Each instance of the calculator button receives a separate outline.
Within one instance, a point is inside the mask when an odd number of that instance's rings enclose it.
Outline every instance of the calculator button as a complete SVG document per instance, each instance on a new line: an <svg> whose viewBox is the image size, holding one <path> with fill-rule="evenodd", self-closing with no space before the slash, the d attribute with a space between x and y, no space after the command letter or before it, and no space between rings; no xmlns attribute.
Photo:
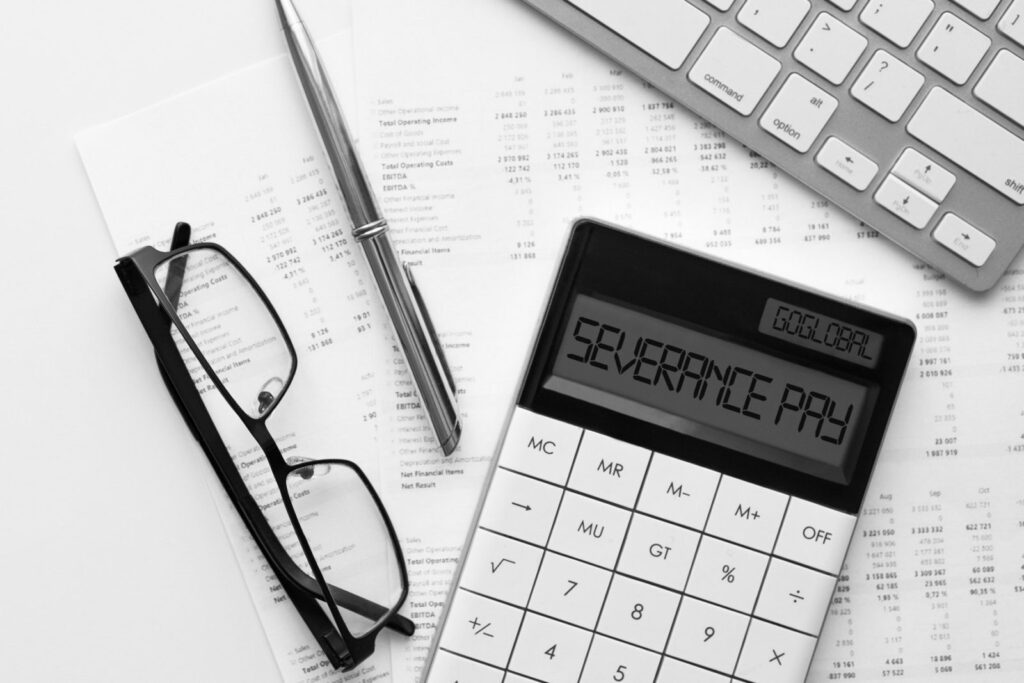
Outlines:
<svg viewBox="0 0 1024 683"><path fill-rule="evenodd" d="M729 674L733 673L751 617L688 596L684 596L666 652L673 657Z"/></svg>
<svg viewBox="0 0 1024 683"><path fill-rule="evenodd" d="M661 667L656 683L729 683L729 678L696 666L665 657Z"/></svg>
<svg viewBox="0 0 1024 683"><path fill-rule="evenodd" d="M461 575L460 586L506 602L525 607L543 554L542 549L481 529L475 535Z"/></svg>
<svg viewBox="0 0 1024 683"><path fill-rule="evenodd" d="M580 428L521 409L515 410L502 447L499 462L501 466L560 485L565 485L582 433Z"/></svg>
<svg viewBox="0 0 1024 683"><path fill-rule="evenodd" d="M615 565L630 517L629 511L570 492L566 492L548 544L549 548L565 555L610 568Z"/></svg>
<svg viewBox="0 0 1024 683"><path fill-rule="evenodd" d="M752 609L768 562L768 556L736 545L705 536L699 547L686 590L688 594L743 612L749 613Z"/></svg>
<svg viewBox="0 0 1024 683"><path fill-rule="evenodd" d="M954 175L931 159L911 148L907 148L901 155L893 169L892 173L927 195L936 202L944 201L957 180Z"/></svg>
<svg viewBox="0 0 1024 683"><path fill-rule="evenodd" d="M754 619L751 623L735 673L737 677L758 683L802 683L805 679L810 661L816 642L815 638Z"/></svg>
<svg viewBox="0 0 1024 683"><path fill-rule="evenodd" d="M636 513L631 522L616 571L655 583L682 592L694 558L700 535L696 532Z"/></svg>
<svg viewBox="0 0 1024 683"><path fill-rule="evenodd" d="M638 511L698 530L703 530L721 475L713 471L676 458L656 453L653 457L637 506Z"/></svg>
<svg viewBox="0 0 1024 683"><path fill-rule="evenodd" d="M679 595L654 586L619 575L614 575L601 615L597 629L601 633L659 652L664 650L680 599Z"/></svg>
<svg viewBox="0 0 1024 683"><path fill-rule="evenodd" d="M550 552L544 558L530 600L529 609L591 630L596 624L612 575L609 571Z"/></svg>
<svg viewBox="0 0 1024 683"><path fill-rule="evenodd" d="M431 683L467 683L471 681L475 683L503 683L503 675L502 671L439 649L430 668L429 679Z"/></svg>
<svg viewBox="0 0 1024 683"><path fill-rule="evenodd" d="M571 488L629 508L633 507L645 475L651 452L646 449L622 442L594 432L586 432L582 440L568 484Z"/></svg>
<svg viewBox="0 0 1024 683"><path fill-rule="evenodd" d="M836 582L836 577L790 563L773 557L764 580L753 615L815 636L819 634Z"/></svg>
<svg viewBox="0 0 1024 683"><path fill-rule="evenodd" d="M856 522L856 517L794 497L790 502L774 554L834 575L839 574Z"/></svg>
<svg viewBox="0 0 1024 683"><path fill-rule="evenodd" d="M511 653L523 614L522 610L459 589L455 595L448 615L440 642L440 648L483 662L504 668Z"/></svg>
<svg viewBox="0 0 1024 683"><path fill-rule="evenodd" d="M784 515L788 496L778 492L730 477L724 476L718 490L706 528L706 532L734 542L767 552L771 551Z"/></svg>
<svg viewBox="0 0 1024 683"><path fill-rule="evenodd" d="M481 527L542 546L546 543L561 499L562 490L545 483L498 468L495 474L480 519Z"/></svg>
<svg viewBox="0 0 1024 683"><path fill-rule="evenodd" d="M591 682L654 683L660 659L660 655L596 634L590 650L581 680Z"/></svg>
<svg viewBox="0 0 1024 683"><path fill-rule="evenodd" d="M535 614L526 614L508 669L550 683L574 683L578 681L591 639L590 632Z"/></svg>

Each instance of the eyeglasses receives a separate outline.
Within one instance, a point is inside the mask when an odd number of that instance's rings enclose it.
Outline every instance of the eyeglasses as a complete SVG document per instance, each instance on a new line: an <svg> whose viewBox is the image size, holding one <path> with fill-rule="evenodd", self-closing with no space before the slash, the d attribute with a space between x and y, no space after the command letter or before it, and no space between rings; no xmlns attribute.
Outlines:
<svg viewBox="0 0 1024 683"><path fill-rule="evenodd" d="M375 490L356 463L343 459L285 458L266 424L295 377L297 358L293 344L269 299L239 262L221 246L210 243L188 245L190 229L186 223L178 223L168 253L147 246L117 260L115 270L152 343L164 383L264 556L333 667L349 671L373 653L376 636L384 626L410 637L414 631L413 622L397 613L409 591L404 559L394 528ZM270 498L261 490L259 504L235 464L203 395L215 391L256 443L277 489Z"/></svg>

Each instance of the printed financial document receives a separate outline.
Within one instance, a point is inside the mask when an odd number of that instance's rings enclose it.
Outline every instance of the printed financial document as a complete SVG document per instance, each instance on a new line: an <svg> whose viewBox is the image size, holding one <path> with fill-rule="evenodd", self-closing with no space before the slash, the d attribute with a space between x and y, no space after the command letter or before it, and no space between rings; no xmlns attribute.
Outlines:
<svg viewBox="0 0 1024 683"><path fill-rule="evenodd" d="M209 480L284 678L289 681L418 680L497 438L509 410L558 253L571 220L582 214L601 218L905 316L919 326L917 347L810 673L809 681L1016 681L1024 677L1024 431L1024 271L1017 267L986 297L970 295L808 191L715 129L587 49L513 0L379 1L356 3L346 111L402 256L412 263L454 369L467 433L454 457L441 459L351 238L342 207L287 58L274 59L82 136L79 146L119 254L145 243L165 244L175 220L192 220L198 236L231 248L267 290L299 348L299 375L270 426L285 444L362 463L380 491L403 542L412 584L405 611L419 626L413 639L385 636L362 672L333 673L277 587L212 474ZM324 55L337 83L347 48L341 39ZM242 463L253 454L241 438L231 446Z"/></svg>

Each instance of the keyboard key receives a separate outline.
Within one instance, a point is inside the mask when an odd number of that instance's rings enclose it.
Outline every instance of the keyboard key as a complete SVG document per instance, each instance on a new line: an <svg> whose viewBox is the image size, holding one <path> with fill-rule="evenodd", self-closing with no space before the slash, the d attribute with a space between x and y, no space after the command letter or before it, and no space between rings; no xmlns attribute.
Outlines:
<svg viewBox="0 0 1024 683"><path fill-rule="evenodd" d="M621 681L632 683L653 683L658 670L660 655L596 634L585 666L581 680L606 682Z"/></svg>
<svg viewBox="0 0 1024 683"><path fill-rule="evenodd" d="M944 201L955 184L956 177L937 163L912 148L907 148L900 157L893 169L892 173L937 202Z"/></svg>
<svg viewBox="0 0 1024 683"><path fill-rule="evenodd" d="M901 48L907 48L917 35L934 8L932 0L870 0L860 15L860 21Z"/></svg>
<svg viewBox="0 0 1024 683"><path fill-rule="evenodd" d="M659 652L663 651L680 601L679 595L617 574L613 579L597 628L598 632Z"/></svg>
<svg viewBox="0 0 1024 683"><path fill-rule="evenodd" d="M724 12L730 9L734 3L735 0L704 0L706 2L714 7L719 10Z"/></svg>
<svg viewBox="0 0 1024 683"><path fill-rule="evenodd" d="M629 508L634 507L651 455L651 451L589 431L583 437L569 481L568 487Z"/></svg>
<svg viewBox="0 0 1024 683"><path fill-rule="evenodd" d="M804 680L816 642L812 637L754 619L751 623L735 673L737 677L760 683L799 683Z"/></svg>
<svg viewBox="0 0 1024 683"><path fill-rule="evenodd" d="M836 577L799 566L773 557L770 563L754 612L755 616L816 636L819 634L836 582Z"/></svg>
<svg viewBox="0 0 1024 683"><path fill-rule="evenodd" d="M574 683L578 681L591 640L591 634L579 628L538 615L528 613L523 622L509 666L511 670L534 678L552 683Z"/></svg>
<svg viewBox="0 0 1024 683"><path fill-rule="evenodd" d="M845 11L849 11L854 7L858 0L829 0L829 2L839 8Z"/></svg>
<svg viewBox="0 0 1024 683"><path fill-rule="evenodd" d="M687 594L746 613L752 610L768 561L768 556L733 544L704 536L699 547L686 590Z"/></svg>
<svg viewBox="0 0 1024 683"><path fill-rule="evenodd" d="M1024 46L1024 0L1014 0L1002 17L997 26L999 31L1022 46Z"/></svg>
<svg viewBox="0 0 1024 683"><path fill-rule="evenodd" d="M952 214L946 214L941 220L933 234L933 238L948 249L977 267L983 266L995 248L995 241L960 218Z"/></svg>
<svg viewBox="0 0 1024 683"><path fill-rule="evenodd" d="M656 683L679 683L683 680L687 683L730 683L728 677L682 662L667 657L663 662Z"/></svg>
<svg viewBox="0 0 1024 683"><path fill-rule="evenodd" d="M737 16L738 22L775 46L781 48L785 47L811 8L808 0L747 0Z"/></svg>
<svg viewBox="0 0 1024 683"><path fill-rule="evenodd" d="M562 493L561 489L499 468L495 473L479 522L481 527L541 546L546 542L554 521Z"/></svg>
<svg viewBox="0 0 1024 683"><path fill-rule="evenodd" d="M751 114L763 97L781 69L779 62L727 28L720 28L701 55L688 75L690 81L744 116Z"/></svg>
<svg viewBox="0 0 1024 683"><path fill-rule="evenodd" d="M878 166L868 158L837 138L831 136L823 146L815 159L818 164L860 192L867 188L878 172Z"/></svg>
<svg viewBox="0 0 1024 683"><path fill-rule="evenodd" d="M937 204L893 175L889 175L876 192L874 198L877 203L916 229L925 229L937 209Z"/></svg>
<svg viewBox="0 0 1024 683"><path fill-rule="evenodd" d="M990 18L1001 0L953 0L953 2L967 10L982 20L986 20Z"/></svg>
<svg viewBox="0 0 1024 683"><path fill-rule="evenodd" d="M923 85L925 80L922 75L885 51L879 50L873 56L854 84L851 93L854 97L891 122L896 122L901 118Z"/></svg>
<svg viewBox="0 0 1024 683"><path fill-rule="evenodd" d="M671 69L678 69L697 43L710 22L709 17L684 0L632 0L628 3L617 0L569 0L570 3L611 29Z"/></svg>
<svg viewBox="0 0 1024 683"><path fill-rule="evenodd" d="M439 649L431 666L429 677L430 683L463 683L470 681L477 683L502 683L504 675L503 671Z"/></svg>
<svg viewBox="0 0 1024 683"><path fill-rule="evenodd" d="M750 618L737 612L684 595L666 651L670 656L719 671L731 674L738 659Z"/></svg>
<svg viewBox="0 0 1024 683"><path fill-rule="evenodd" d="M591 630L596 624L612 575L609 571L553 553L547 553L544 557L530 600L530 609Z"/></svg>
<svg viewBox="0 0 1024 683"><path fill-rule="evenodd" d="M804 153L808 151L838 107L838 101L833 97L797 74L791 74L759 121L761 127L799 152Z"/></svg>
<svg viewBox="0 0 1024 683"><path fill-rule="evenodd" d="M723 476L706 528L707 533L765 552L771 552L786 509L788 495L727 476Z"/></svg>
<svg viewBox="0 0 1024 683"><path fill-rule="evenodd" d="M981 61L991 44L992 40L949 12L942 15L917 52L917 56L920 60L959 85L966 83Z"/></svg>
<svg viewBox="0 0 1024 683"><path fill-rule="evenodd" d="M511 653L523 614L522 610L460 590L455 593L440 642L440 648L499 667L504 668Z"/></svg>
<svg viewBox="0 0 1024 683"><path fill-rule="evenodd" d="M462 587L506 602L525 607L543 554L541 549L481 529L475 534L460 580Z"/></svg>
<svg viewBox="0 0 1024 683"><path fill-rule="evenodd" d="M828 13L820 13L796 49L794 55L797 60L827 80L836 85L843 83L866 48L868 43L867 39Z"/></svg>
<svg viewBox="0 0 1024 683"><path fill-rule="evenodd" d="M992 63L979 81L974 92L977 97L1024 128L1024 61L1006 49L1002 50L996 56Z"/></svg>
<svg viewBox="0 0 1024 683"><path fill-rule="evenodd" d="M616 571L682 592L694 558L700 535L696 532L642 515L637 513L631 522Z"/></svg>
<svg viewBox="0 0 1024 683"><path fill-rule="evenodd" d="M1024 141L943 89L938 87L932 89L908 124L909 133L965 169L1019 205L1024 205Z"/></svg>
<svg viewBox="0 0 1024 683"><path fill-rule="evenodd" d="M557 552L598 565L611 568L615 565L630 517L629 511L567 491L550 537L549 547Z"/></svg>
<svg viewBox="0 0 1024 683"><path fill-rule="evenodd" d="M704 527L721 475L713 471L676 458L656 453L653 457L637 506L638 511L701 531Z"/></svg>
<svg viewBox="0 0 1024 683"><path fill-rule="evenodd" d="M567 480L583 430L577 427L518 408L513 414L502 448L500 459L501 466L563 486Z"/></svg>
<svg viewBox="0 0 1024 683"><path fill-rule="evenodd" d="M856 517L792 496L773 554L819 569L829 574L838 575L856 523Z"/></svg>

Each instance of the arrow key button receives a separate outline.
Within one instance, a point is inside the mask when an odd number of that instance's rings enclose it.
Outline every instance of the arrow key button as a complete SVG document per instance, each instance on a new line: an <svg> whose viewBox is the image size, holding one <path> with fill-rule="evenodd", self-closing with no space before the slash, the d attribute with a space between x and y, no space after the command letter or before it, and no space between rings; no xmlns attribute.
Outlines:
<svg viewBox="0 0 1024 683"><path fill-rule="evenodd" d="M934 239L951 251L975 266L979 267L983 266L995 248L995 240L953 214L947 213L941 220L933 235Z"/></svg>
<svg viewBox="0 0 1024 683"><path fill-rule="evenodd" d="M938 207L936 203L894 175L889 175L879 188L874 197L877 203L910 225L919 230L924 229L932 219Z"/></svg>
<svg viewBox="0 0 1024 683"><path fill-rule="evenodd" d="M956 177L949 171L914 149L908 148L902 154L893 169L892 173L929 197L936 202L944 201L956 182Z"/></svg>

